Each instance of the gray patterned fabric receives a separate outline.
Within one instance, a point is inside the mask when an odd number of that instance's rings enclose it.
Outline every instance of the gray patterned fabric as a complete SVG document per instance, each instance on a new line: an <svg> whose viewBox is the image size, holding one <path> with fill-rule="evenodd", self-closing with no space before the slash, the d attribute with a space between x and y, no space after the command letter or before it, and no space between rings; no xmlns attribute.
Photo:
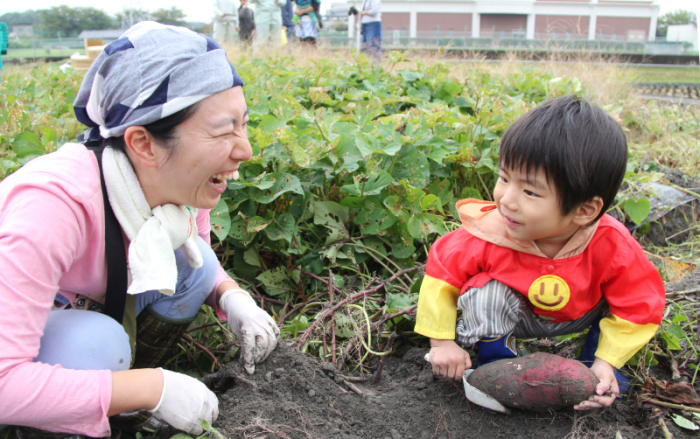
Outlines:
<svg viewBox="0 0 700 439"><path fill-rule="evenodd" d="M243 85L243 81L227 59L225 51L212 39L182 27L170 26L148 21L133 25L118 39L107 45L90 67L82 83L74 104L74 110L78 121L89 127L84 136L84 141L97 140L123 135L127 127L137 125L146 125L173 114L209 96L232 87Z"/></svg>
<svg viewBox="0 0 700 439"><path fill-rule="evenodd" d="M603 298L596 307L578 319L573 321L555 323L544 319L535 314L529 307L526 297L504 284L493 279L480 288L471 288L461 295L458 301L458 307L463 311L457 322L456 333L456 342L464 346L469 347L480 340L497 338L512 332L516 338L550 337L581 332L588 328L601 316L609 315L609 306Z"/></svg>

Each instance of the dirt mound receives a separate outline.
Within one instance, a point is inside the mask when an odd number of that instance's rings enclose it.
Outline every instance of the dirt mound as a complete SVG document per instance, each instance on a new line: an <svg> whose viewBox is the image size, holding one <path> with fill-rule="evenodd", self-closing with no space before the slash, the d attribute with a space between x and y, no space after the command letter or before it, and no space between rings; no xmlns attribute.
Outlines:
<svg viewBox="0 0 700 439"><path fill-rule="evenodd" d="M387 358L380 380L375 384L370 377L357 377L337 370L336 366L304 355L282 342L265 362L258 365L253 376L246 375L238 362L230 363L208 379L220 398L220 415L214 426L225 436L235 438L381 438L395 439L402 438L481 438L536 439L600 437L615 438L618 431L624 439L663 437L654 420L648 420L644 413L632 403L617 403L611 408L595 412L578 412L567 410L544 414L515 410L511 416L489 413L466 400L458 383L434 378L430 368L423 358L428 349L412 348L400 355ZM669 422L669 427L676 438L700 436L681 431Z"/></svg>

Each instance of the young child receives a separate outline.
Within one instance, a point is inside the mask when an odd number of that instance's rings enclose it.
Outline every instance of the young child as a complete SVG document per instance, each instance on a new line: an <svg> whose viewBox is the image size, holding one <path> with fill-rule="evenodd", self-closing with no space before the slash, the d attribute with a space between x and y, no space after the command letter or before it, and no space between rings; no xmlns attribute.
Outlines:
<svg viewBox="0 0 700 439"><path fill-rule="evenodd" d="M431 339L430 361L435 374L458 380L471 365L470 356L458 344L477 347L477 366L497 360L516 357L515 338L554 336L590 330L580 360L590 365L591 370L600 381L596 388L596 395L574 407L583 410L611 405L620 391L617 381L625 379L617 370L651 339L661 321L665 300L665 289L659 273L647 259L642 249L622 224L605 213L615 198L626 171L627 149L626 138L620 126L601 109L574 95L548 101L521 117L504 132L500 148L499 177L493 194L495 203L471 199L459 201L457 207L463 226L437 240L431 248L418 302L415 331ZM463 311L457 322L457 307Z"/></svg>

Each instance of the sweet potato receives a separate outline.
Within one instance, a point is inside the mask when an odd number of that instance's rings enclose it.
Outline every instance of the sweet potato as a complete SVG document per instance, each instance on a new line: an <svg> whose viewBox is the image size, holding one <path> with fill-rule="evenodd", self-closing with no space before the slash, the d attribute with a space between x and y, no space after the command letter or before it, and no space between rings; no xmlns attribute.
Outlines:
<svg viewBox="0 0 700 439"><path fill-rule="evenodd" d="M556 410L575 405L594 394L598 380L588 368L580 362L545 353L536 353L517 358L502 360L481 366L471 373L467 380L473 386L481 390L507 406L541 412Z"/></svg>

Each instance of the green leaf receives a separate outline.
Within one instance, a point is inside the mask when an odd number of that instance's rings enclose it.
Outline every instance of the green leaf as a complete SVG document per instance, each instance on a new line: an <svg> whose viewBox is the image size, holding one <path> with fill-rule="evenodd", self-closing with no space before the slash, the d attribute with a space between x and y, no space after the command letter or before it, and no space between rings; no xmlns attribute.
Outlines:
<svg viewBox="0 0 700 439"><path fill-rule="evenodd" d="M646 219L650 212L650 201L646 198L642 198L638 200L627 199L623 206L625 211L630 218L635 224L639 225Z"/></svg>
<svg viewBox="0 0 700 439"><path fill-rule="evenodd" d="M391 184L394 180L386 171L380 171L375 174L369 176L365 182L355 182L354 184L342 186L342 190L350 195L357 195L362 196L379 194L383 188Z"/></svg>
<svg viewBox="0 0 700 439"><path fill-rule="evenodd" d="M204 431L207 431L211 429L211 427L205 420L201 419L199 419L201 425Z"/></svg>
<svg viewBox="0 0 700 439"><path fill-rule="evenodd" d="M267 220L261 217L256 216L249 219L246 229L247 233L256 233L261 231L265 229L273 220Z"/></svg>
<svg viewBox="0 0 700 439"><path fill-rule="evenodd" d="M289 128L286 124L275 117L269 114L263 116L259 124L258 125L258 129L266 132L270 133L281 130L285 131L289 129Z"/></svg>
<svg viewBox="0 0 700 439"><path fill-rule="evenodd" d="M350 236L344 224L349 221L349 209L346 207L331 201L317 202L313 203L314 215L314 224L326 227L331 230L324 244L328 245L342 239L346 239Z"/></svg>
<svg viewBox="0 0 700 439"><path fill-rule="evenodd" d="M683 314L677 314L679 315L675 315L672 319L672 322L678 324L676 323L687 322L689 321L687 317Z"/></svg>
<svg viewBox="0 0 700 439"><path fill-rule="evenodd" d="M190 436L184 433L178 433L170 437L170 439L193 439L192 436Z"/></svg>
<svg viewBox="0 0 700 439"><path fill-rule="evenodd" d="M387 308L387 312L392 313L398 312L415 304L418 299L418 295L411 295L403 293L399 293L395 294L391 293L386 293Z"/></svg>
<svg viewBox="0 0 700 439"><path fill-rule="evenodd" d="M367 135L361 134L355 137L355 144L357 148L364 157L370 156L375 150L374 146L371 143Z"/></svg>
<svg viewBox="0 0 700 439"><path fill-rule="evenodd" d="M679 338L674 335L667 332L661 332L660 335L661 338L666 341L668 349L673 350L680 350L681 348Z"/></svg>
<svg viewBox="0 0 700 439"><path fill-rule="evenodd" d="M685 429L695 431L700 429L696 424L682 416L677 414L670 414L671 418L676 425Z"/></svg>
<svg viewBox="0 0 700 439"><path fill-rule="evenodd" d="M290 243L294 235L298 233L294 217L291 213L286 212L281 215L273 219L269 225L264 230L270 240L277 241L283 239Z"/></svg>
<svg viewBox="0 0 700 439"><path fill-rule="evenodd" d="M262 263L256 251L252 246L251 248L245 251L243 255L244 261L251 266L262 268Z"/></svg>
<svg viewBox="0 0 700 439"><path fill-rule="evenodd" d="M12 149L19 157L23 158L32 155L42 155L46 153L46 151L38 136L32 132L26 131L17 135L12 143Z"/></svg>
<svg viewBox="0 0 700 439"><path fill-rule="evenodd" d="M423 74L419 72L401 70L403 71L398 71L398 72L406 82L411 82L416 81L423 78Z"/></svg>
<svg viewBox="0 0 700 439"><path fill-rule="evenodd" d="M434 233L444 234L446 232L443 220L441 216L430 214L423 214L412 215L407 224L408 231L412 237L420 240L424 240Z"/></svg>
<svg viewBox="0 0 700 439"><path fill-rule="evenodd" d="M220 242L223 242L229 234L231 227L231 219L228 206L224 198L221 198L214 209L210 211L210 219L211 231L213 232Z"/></svg>
<svg viewBox="0 0 700 439"><path fill-rule="evenodd" d="M422 198L421 203L421 207L423 211L428 211L432 209L442 212L442 205L441 201L439 197L433 194L429 194Z"/></svg>
<svg viewBox="0 0 700 439"><path fill-rule="evenodd" d="M351 318L346 314L339 312L335 312L334 316L336 332L336 336L343 338L349 338L355 336L355 331L352 322Z"/></svg>
<svg viewBox="0 0 700 439"><path fill-rule="evenodd" d="M674 323L670 324L666 329L667 332L673 335L680 340L685 339L686 335L682 328L678 324Z"/></svg>
<svg viewBox="0 0 700 439"><path fill-rule="evenodd" d="M353 222L361 227L361 233L364 235L376 235L390 227L395 221L395 217L386 214L386 210L380 201L375 198L367 198L364 203L364 205L358 212Z"/></svg>
<svg viewBox="0 0 700 439"><path fill-rule="evenodd" d="M460 199L472 198L480 200L484 199L483 198L478 190L472 187L464 187L461 192L460 197Z"/></svg>
<svg viewBox="0 0 700 439"><path fill-rule="evenodd" d="M267 293L272 296L276 296L288 291L293 291L294 287L291 283L289 276L285 267L280 266L276 268L266 271L255 278L261 281L265 286Z"/></svg>
<svg viewBox="0 0 700 439"><path fill-rule="evenodd" d="M293 337L296 337L297 333L306 329L309 325L307 316L301 313L299 313L298 317L288 324L284 326L283 331L287 332L293 335Z"/></svg>
<svg viewBox="0 0 700 439"><path fill-rule="evenodd" d="M304 194L299 178L291 174L283 173L276 173L271 175L276 179L274 185L270 190L271 194L266 196L262 196L256 197L255 202L263 204L268 204L275 200L282 195L289 192L301 195Z"/></svg>
<svg viewBox="0 0 700 439"><path fill-rule="evenodd" d="M430 175L430 166L426 156L418 151L417 148L412 145L402 149L396 157L392 174L395 180L405 180L418 189L422 189L428 186Z"/></svg>
<svg viewBox="0 0 700 439"><path fill-rule="evenodd" d="M415 252L415 248L412 244L398 243L392 246L392 252L391 250L392 255L400 259L408 258Z"/></svg>

